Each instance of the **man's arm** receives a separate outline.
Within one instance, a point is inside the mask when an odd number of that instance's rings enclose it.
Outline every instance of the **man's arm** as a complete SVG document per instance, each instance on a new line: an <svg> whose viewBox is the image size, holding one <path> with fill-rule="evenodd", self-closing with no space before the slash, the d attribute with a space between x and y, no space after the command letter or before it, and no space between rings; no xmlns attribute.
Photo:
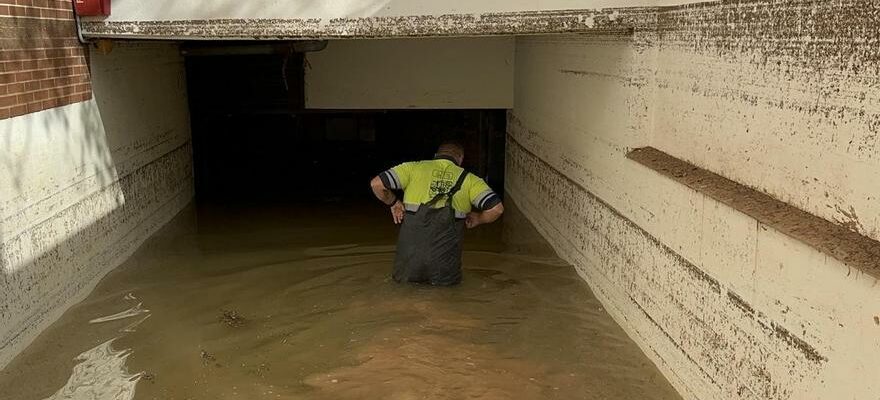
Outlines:
<svg viewBox="0 0 880 400"><path fill-rule="evenodd" d="M371 187L374 194L378 199L390 207L394 223L399 224L402 222L405 212L403 204L392 191L388 189L378 175L371 180Z"/></svg>
<svg viewBox="0 0 880 400"><path fill-rule="evenodd" d="M370 182L372 190L375 196L381 201L390 207L397 199L396 195L390 190L386 188L379 176L375 176Z"/></svg>
<svg viewBox="0 0 880 400"><path fill-rule="evenodd" d="M480 225L495 222L503 213L504 209L503 204L500 202L488 210L480 212L472 212L467 215L466 224L467 228L473 228Z"/></svg>

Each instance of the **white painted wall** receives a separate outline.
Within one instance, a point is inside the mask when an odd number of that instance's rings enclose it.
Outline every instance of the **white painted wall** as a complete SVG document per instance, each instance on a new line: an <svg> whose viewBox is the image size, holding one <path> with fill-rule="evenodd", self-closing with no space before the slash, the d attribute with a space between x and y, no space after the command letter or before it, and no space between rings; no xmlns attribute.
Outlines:
<svg viewBox="0 0 880 400"><path fill-rule="evenodd" d="M471 38L363 40L332 40L324 51L307 53L306 88L306 108L328 109L483 108L511 108L513 104L513 71L514 39L509 37Z"/></svg>
<svg viewBox="0 0 880 400"><path fill-rule="evenodd" d="M654 146L676 156L772 195L776 198L880 241L880 89L880 66L860 54L870 54L877 46L853 43L853 50L837 55L804 53L802 60L777 50L769 59L756 48L735 58L725 57L707 49L695 51L691 43L681 43L672 39L664 43L659 62L659 88L657 100L657 128L652 142ZM805 36L789 40L786 46L797 48L811 46L821 48L826 38ZM736 45L736 40L747 42L751 37L727 39ZM840 9L841 19L846 20L848 10ZM771 31L773 26L763 26L764 31Z"/></svg>
<svg viewBox="0 0 880 400"><path fill-rule="evenodd" d="M343 18L461 14L474 14L500 12L581 9L669 5L696 2L692 1L658 0L492 0L473 1L459 0L454 1L414 0L311 0L286 1L280 0L213 0L209 2L197 2L173 0L113 0L112 13L105 21L154 21L177 20L232 19L317 19Z"/></svg>
<svg viewBox="0 0 880 400"><path fill-rule="evenodd" d="M190 135L183 60L174 44L119 45L109 55L91 54L93 100L0 121L0 271L4 276L0 283L0 368L37 335L67 308L85 296L103 275L121 262L145 239L185 205L192 196Z"/></svg>
<svg viewBox="0 0 880 400"><path fill-rule="evenodd" d="M664 43L649 33L631 38L591 36L543 36L517 39L515 74L515 106L510 112L506 186L510 196L563 258L574 265L609 311L687 399L864 399L877 397L880 363L880 281L846 265L739 212L625 158L631 148L659 142L672 153L697 154L709 146L737 146L737 138L772 141L760 131L752 135L734 134L741 125L724 123L727 115L775 115L788 121L789 133L801 139L787 139L808 146L807 139L826 131L824 125L810 119L795 120L773 110L772 106L736 108L731 96L699 103L686 92L706 77L744 73L758 80L744 65L761 58L729 53L717 58L693 57L681 49L665 55ZM753 154L751 159L738 160L738 171L747 170L785 186L787 177L773 177L766 166L792 155ZM861 161L850 159L847 165L817 159L796 161L805 171L826 169L844 174L862 168ZM812 74L794 75L787 85L798 86L812 81ZM720 167L721 153L698 158L711 167ZM737 87L741 80L713 79L711 84ZM669 78L662 74L669 64L682 71ZM671 125L677 130L677 143L664 136ZM671 96L666 82L674 83L682 89ZM771 74L764 83L776 82Z"/></svg>

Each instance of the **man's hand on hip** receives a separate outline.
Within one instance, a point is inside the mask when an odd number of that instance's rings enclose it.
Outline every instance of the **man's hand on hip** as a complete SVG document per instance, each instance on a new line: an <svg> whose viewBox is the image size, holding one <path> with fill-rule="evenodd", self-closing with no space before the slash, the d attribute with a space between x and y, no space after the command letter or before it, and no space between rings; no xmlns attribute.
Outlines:
<svg viewBox="0 0 880 400"><path fill-rule="evenodd" d="M401 224L403 220L405 213L405 209L403 203L398 200L393 203L390 207L391 213L395 224Z"/></svg>
<svg viewBox="0 0 880 400"><path fill-rule="evenodd" d="M465 226L469 229L471 229L481 224L480 217L479 213L475 212L471 212L467 214L465 222Z"/></svg>

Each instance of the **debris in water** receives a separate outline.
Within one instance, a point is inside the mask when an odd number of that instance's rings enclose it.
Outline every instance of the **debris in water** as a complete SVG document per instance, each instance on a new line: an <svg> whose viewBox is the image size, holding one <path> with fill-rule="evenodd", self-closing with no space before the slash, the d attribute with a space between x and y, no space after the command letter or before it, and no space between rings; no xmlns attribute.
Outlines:
<svg viewBox="0 0 880 400"><path fill-rule="evenodd" d="M265 378L266 373L270 370L270 369L269 365L265 363L262 363L256 368L247 369L247 373L258 376L261 378ZM244 363L242 366L245 367Z"/></svg>
<svg viewBox="0 0 880 400"><path fill-rule="evenodd" d="M150 310L142 308L142 303L140 303L135 306L124 311L118 313L103 317L93 319L88 322L91 323L100 323L112 321L127 318L141 314L148 313Z"/></svg>
<svg viewBox="0 0 880 400"><path fill-rule="evenodd" d="M247 320L236 311L234 310L227 310L223 309L225 310L221 310L221 315L219 319L220 322L232 327L236 328L244 326Z"/></svg>
<svg viewBox="0 0 880 400"><path fill-rule="evenodd" d="M210 353L204 350L201 350L200 355L201 358L204 365L206 365L212 362L216 362L216 357Z"/></svg>
<svg viewBox="0 0 880 400"><path fill-rule="evenodd" d="M125 367L125 362L131 353L129 349L114 351L110 346L115 339L111 339L79 355L75 360L82 361L73 367L73 371L67 383L53 395L45 400L80 399L103 399L128 400L133 399L137 382L142 378L144 374L128 374Z"/></svg>
<svg viewBox="0 0 880 400"><path fill-rule="evenodd" d="M147 319L151 317L151 314L149 314L139 320L132 323L121 329L120 330L119 332L124 333L128 333L135 332L137 327Z"/></svg>

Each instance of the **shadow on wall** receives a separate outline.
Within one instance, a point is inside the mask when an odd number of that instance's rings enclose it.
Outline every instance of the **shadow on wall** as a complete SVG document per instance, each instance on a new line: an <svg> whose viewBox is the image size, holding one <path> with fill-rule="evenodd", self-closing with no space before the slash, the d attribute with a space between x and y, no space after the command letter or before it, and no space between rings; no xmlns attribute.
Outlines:
<svg viewBox="0 0 880 400"><path fill-rule="evenodd" d="M28 330L44 325L53 318L51 310L77 294L78 285L64 287L64 283L85 279L81 257L85 251L98 244L87 239L117 210L125 204L125 191L117 191L108 198L101 193L118 179L113 156L108 146L99 110L93 100L26 115L3 122L0 128L5 150L2 154L4 193L2 219L0 223L0 264L3 273L0 316L0 365L4 364L17 350Z"/></svg>
<svg viewBox="0 0 880 400"><path fill-rule="evenodd" d="M174 45L151 45L120 49L115 56L92 56L94 99L2 121L0 125L0 139L5 146L0 158L0 193L0 263L3 279L0 283L0 367L6 364L42 330L88 293L102 276L129 256L141 242L185 205L192 196L191 154L182 61Z"/></svg>

